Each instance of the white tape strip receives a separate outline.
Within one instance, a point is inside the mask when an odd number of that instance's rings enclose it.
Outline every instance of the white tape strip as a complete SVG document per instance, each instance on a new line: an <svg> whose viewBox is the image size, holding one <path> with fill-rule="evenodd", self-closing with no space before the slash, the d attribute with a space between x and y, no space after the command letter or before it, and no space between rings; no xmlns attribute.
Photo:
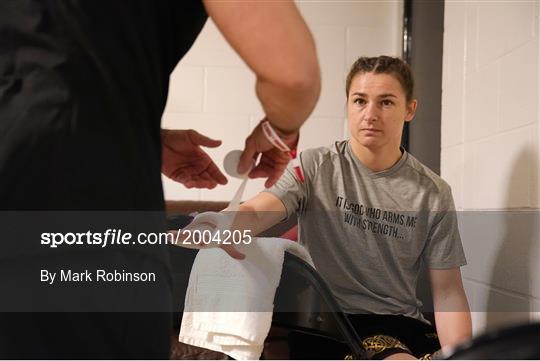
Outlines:
<svg viewBox="0 0 540 361"><path fill-rule="evenodd" d="M248 178L246 177L242 182L236 192L234 196L226 209L226 220L224 219L220 222L219 226L222 227L221 231L226 230L230 230L232 225L233 224L238 210L247 184Z"/></svg>

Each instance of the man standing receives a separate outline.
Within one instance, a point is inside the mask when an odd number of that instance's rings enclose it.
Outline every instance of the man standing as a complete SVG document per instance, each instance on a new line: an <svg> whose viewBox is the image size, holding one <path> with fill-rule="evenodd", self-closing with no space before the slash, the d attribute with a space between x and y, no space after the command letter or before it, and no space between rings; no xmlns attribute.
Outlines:
<svg viewBox="0 0 540 361"><path fill-rule="evenodd" d="M166 101L170 73L193 43L209 15L227 40L257 76L256 91L270 124L292 145L296 142L299 128L313 109L319 95L320 77L313 38L292 2L242 2L143 0L103 2L76 0L7 0L0 3L0 196L0 209L4 211L45 211L53 218L65 211L163 211L164 205L160 171L189 187L211 188L227 181L201 147L220 145L193 130L161 131L160 120ZM34 245L32 238L3 229L2 247L10 251L0 251L0 273L5 275L0 286L33 282L39 268L58 266L66 261L92 268L107 264L127 268L142 268L156 272L160 281L151 286L152 297L142 297L129 287L108 289L106 294L76 298L98 313L76 312L47 313L68 310L59 305L57 309L39 308L44 313L33 313L31 306L22 313L3 313L0 320L0 358L168 358L170 317L167 313L108 313L109 309L91 308L101 304L136 304L135 309L170 311L170 301L155 302L150 300L169 300L171 291L166 254L162 247L123 249L64 250L53 255ZM251 159L262 153L261 161L250 175L266 177L270 186L285 169L285 158L271 146L258 126L247 139L241 168L246 169ZM162 230L163 219L146 220L147 229ZM18 227L43 232L32 219L31 224ZM4 289L3 295L14 295L13 289Z"/></svg>

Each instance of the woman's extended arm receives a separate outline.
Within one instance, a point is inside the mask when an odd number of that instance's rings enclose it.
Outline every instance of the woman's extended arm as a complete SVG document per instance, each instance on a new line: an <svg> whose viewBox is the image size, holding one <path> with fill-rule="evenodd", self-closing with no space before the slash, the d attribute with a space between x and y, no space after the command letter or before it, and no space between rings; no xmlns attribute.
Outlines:
<svg viewBox="0 0 540 361"><path fill-rule="evenodd" d="M274 195L268 192L262 192L240 205L238 212L235 215L235 220L233 224L233 229L244 230L250 230L252 235L256 236L286 218L287 215L285 207L280 199Z"/></svg>

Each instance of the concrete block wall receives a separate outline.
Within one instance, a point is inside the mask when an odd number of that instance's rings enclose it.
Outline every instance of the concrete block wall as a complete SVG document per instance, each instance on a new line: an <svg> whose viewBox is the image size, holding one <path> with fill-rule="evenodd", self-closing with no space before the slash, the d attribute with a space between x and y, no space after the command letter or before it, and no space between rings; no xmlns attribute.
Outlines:
<svg viewBox="0 0 540 361"><path fill-rule="evenodd" d="M256 98L254 90L254 78L241 59L233 52L212 22L208 20L202 32L189 52L176 68L171 77L170 92L162 123L162 127L182 129L193 128L204 134L222 140L223 146L207 151L221 168L223 158L228 151L242 148L245 138L263 116L262 109ZM360 55L372 56L384 54L396 56L401 55L402 17L403 1L334 1L323 2L298 1L298 6L314 36L322 71L322 92L318 105L302 130L299 149L327 145L346 136L344 79L352 62ZM231 179L227 185L211 190L189 190L163 177L165 199L190 200L230 200L239 184L238 180ZM263 189L263 181L250 181L244 200Z"/></svg>
<svg viewBox="0 0 540 361"><path fill-rule="evenodd" d="M476 2L446 1L444 41L441 158L441 174L451 185L459 213L461 232L469 263L463 270L464 281L472 311L475 332L512 323L540 318L540 200L539 187L540 181L539 110L540 4L536 1L490 1Z"/></svg>

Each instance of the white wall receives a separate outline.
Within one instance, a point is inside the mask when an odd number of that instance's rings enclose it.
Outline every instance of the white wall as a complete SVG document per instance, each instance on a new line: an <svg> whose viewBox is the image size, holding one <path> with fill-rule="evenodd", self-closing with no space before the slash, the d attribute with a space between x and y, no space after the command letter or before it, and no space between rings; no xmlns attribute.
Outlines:
<svg viewBox="0 0 540 361"><path fill-rule="evenodd" d="M492 1L476 2L446 1L443 66L443 89L441 174L452 186L457 207L460 211L461 232L469 263L463 272L465 284L472 310L475 331L533 318L540 309L540 223L538 211L540 207L539 178L539 108L539 20L540 4L536 1Z"/></svg>
<svg viewBox="0 0 540 361"><path fill-rule="evenodd" d="M329 144L346 136L344 80L350 66L357 57L364 55L372 56L384 54L397 56L401 55L402 13L402 1L356 1L296 2L315 38L322 72L322 94L315 111L302 129L300 149ZM163 118L163 128L193 128L204 134L223 140L223 144L219 149L208 151L220 167L225 154L232 149L241 149L245 138L262 117L263 113L254 93L254 77L241 60L229 47L210 19L193 47L172 74L169 99ZM218 200L230 200L238 185L238 180L230 180L228 185L211 190L189 190L164 178L165 199ZM250 181L246 198L262 190L263 181Z"/></svg>

